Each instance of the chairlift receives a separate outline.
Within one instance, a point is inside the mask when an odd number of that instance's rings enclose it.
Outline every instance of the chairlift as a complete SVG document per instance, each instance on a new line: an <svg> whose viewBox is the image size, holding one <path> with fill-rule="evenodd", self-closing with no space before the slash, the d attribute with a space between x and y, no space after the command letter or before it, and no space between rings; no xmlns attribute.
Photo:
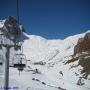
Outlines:
<svg viewBox="0 0 90 90"><path fill-rule="evenodd" d="M23 71L26 66L26 56L24 54L20 53L21 54L15 54L14 56L14 60L13 65L15 69L16 67L19 71Z"/></svg>
<svg viewBox="0 0 90 90"><path fill-rule="evenodd" d="M3 63L0 59L0 67Z"/></svg>
<svg viewBox="0 0 90 90"><path fill-rule="evenodd" d="M1 54L0 56L0 66L4 65L3 64L3 58Z"/></svg>

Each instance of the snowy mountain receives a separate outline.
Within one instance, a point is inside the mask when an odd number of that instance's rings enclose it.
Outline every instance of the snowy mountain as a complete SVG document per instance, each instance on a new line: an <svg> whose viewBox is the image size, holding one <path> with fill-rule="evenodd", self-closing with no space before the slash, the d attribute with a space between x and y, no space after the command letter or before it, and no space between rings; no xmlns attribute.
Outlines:
<svg viewBox="0 0 90 90"><path fill-rule="evenodd" d="M87 61L86 58L90 58L89 53L88 54L84 52L85 53L76 53L78 54L74 55L75 46L77 45L78 41L80 38L84 38L86 34L90 32L90 31L84 33L71 36L68 37L63 40L60 39L48 40L42 37L34 35L28 35L27 33L23 32L22 39L19 39L22 41L23 39L23 52L25 55L27 60L26 67L19 77L18 71L16 68L10 67L10 87L15 87L19 90L90 90L90 73L86 76L88 77L86 78L83 77L85 73L82 73L83 70L87 68L84 68L87 66L86 61ZM3 85L4 71L4 63L3 66L0 66L0 83L1 87ZM0 23L0 27L1 29L4 25L5 20L1 20ZM84 55L84 63L83 65L81 61L82 55ZM13 53L18 53L21 51L14 51L12 48ZM5 53L5 49L3 52L0 49L0 54ZM90 64L88 65L89 69L88 71L90 72L90 68ZM13 60L11 57L11 61ZM11 56L13 55L12 53ZM89 61L88 63L90 63Z"/></svg>

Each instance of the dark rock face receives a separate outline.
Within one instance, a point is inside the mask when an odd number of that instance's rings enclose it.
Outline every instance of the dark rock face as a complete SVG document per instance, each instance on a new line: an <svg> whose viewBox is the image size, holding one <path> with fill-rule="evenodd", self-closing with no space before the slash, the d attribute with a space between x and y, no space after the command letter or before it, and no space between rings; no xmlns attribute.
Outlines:
<svg viewBox="0 0 90 90"><path fill-rule="evenodd" d="M23 25L20 24L19 21L17 21L14 17L10 16L6 18L4 25L5 25L7 29L10 29L11 27L16 28L22 30L22 32L25 32L25 30L23 26Z"/></svg>
<svg viewBox="0 0 90 90"><path fill-rule="evenodd" d="M79 39L77 44L74 49L74 55L84 52L89 52L90 54L90 33L87 33L84 38L81 38Z"/></svg>
<svg viewBox="0 0 90 90"><path fill-rule="evenodd" d="M87 78L90 73L90 57L82 57L81 59L80 57L79 64L80 65L84 68L83 69L81 72L82 73L84 78L87 79Z"/></svg>
<svg viewBox="0 0 90 90"><path fill-rule="evenodd" d="M25 30L23 26L23 25L20 24L14 17L10 16L4 19L5 20L2 28L0 28L0 33L4 35L5 37L11 39L9 40L14 41L20 39L22 35L22 32L25 32Z"/></svg>
<svg viewBox="0 0 90 90"><path fill-rule="evenodd" d="M18 23L18 22L14 17L10 16L8 17L7 17L5 21L5 25L9 24L14 26L15 25L19 24Z"/></svg>
<svg viewBox="0 0 90 90"><path fill-rule="evenodd" d="M87 79L88 75L90 75L90 33L88 33L83 37L85 38L81 38L79 39L77 44L74 49L74 56L77 54L81 54L77 57L75 57L68 61L67 63L72 63L78 60L79 60L79 64L77 65L81 65L83 67L83 71L82 69L81 74L83 74L83 78L86 79ZM83 52L87 52L88 53L83 53Z"/></svg>
<svg viewBox="0 0 90 90"><path fill-rule="evenodd" d="M20 29L18 21L14 18L10 16L7 18L6 19L4 23L4 30L7 30L7 33L17 36L21 34L21 29Z"/></svg>
<svg viewBox="0 0 90 90"><path fill-rule="evenodd" d="M28 39L28 37L22 33L26 31L25 30L22 24L17 21L16 18L12 17L13 16L9 16L2 20L3 24L2 22L2 27L0 27L0 37L3 38L2 40L5 38L7 38L7 39L12 41L13 42L22 42L26 39ZM1 22L1 21L0 20L0 22ZM4 36L5 37L3 37L3 36ZM1 47L0 46L0 48L1 48Z"/></svg>

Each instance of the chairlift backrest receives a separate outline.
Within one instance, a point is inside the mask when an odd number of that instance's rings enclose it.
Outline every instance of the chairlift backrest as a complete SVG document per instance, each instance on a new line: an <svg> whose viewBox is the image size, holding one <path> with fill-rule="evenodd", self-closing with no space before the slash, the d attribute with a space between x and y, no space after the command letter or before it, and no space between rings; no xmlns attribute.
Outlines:
<svg viewBox="0 0 90 90"><path fill-rule="evenodd" d="M26 58L24 54L15 54L14 57L14 62L13 63L14 67L19 68L20 67L24 68L26 65Z"/></svg>

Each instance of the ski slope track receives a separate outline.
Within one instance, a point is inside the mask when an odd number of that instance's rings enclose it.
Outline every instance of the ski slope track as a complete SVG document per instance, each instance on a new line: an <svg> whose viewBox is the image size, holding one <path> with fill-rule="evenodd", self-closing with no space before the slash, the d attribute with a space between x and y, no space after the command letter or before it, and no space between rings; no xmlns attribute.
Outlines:
<svg viewBox="0 0 90 90"><path fill-rule="evenodd" d="M80 72L81 69L83 69L83 67L79 65L80 66L77 66L78 62L78 60L72 63L66 64L65 63L72 58L72 56L74 53L74 48L78 41L78 39L84 37L86 33L90 32L90 31L84 33L75 35L74 36L70 36L66 38L63 40L60 39L48 40L42 37L35 35L28 35L27 33L23 33L22 38L23 40L24 38L23 45L23 52L26 56L27 61L26 66L26 67L23 72L22 70L20 76L18 71L16 68L10 67L10 72L9 70L10 76L9 85L11 88L15 87L18 89L11 89L14 90L90 90L90 74L87 79L85 79L83 78L81 82L85 84L81 85L77 85L77 82L79 82L80 78L82 75ZM3 59L3 65L1 66L0 67L0 90L2 90L1 87L5 86L4 85L4 73L5 73L4 69L5 67L4 63L6 59L4 57ZM13 58L14 53L18 53L21 51L14 51L14 49L11 49L10 53L11 51L10 57L11 55L10 61L10 65L12 64ZM0 28L2 28L5 20L1 20L0 23ZM1 54L5 57L4 55L6 51L3 49L4 50L0 50L0 54Z"/></svg>

